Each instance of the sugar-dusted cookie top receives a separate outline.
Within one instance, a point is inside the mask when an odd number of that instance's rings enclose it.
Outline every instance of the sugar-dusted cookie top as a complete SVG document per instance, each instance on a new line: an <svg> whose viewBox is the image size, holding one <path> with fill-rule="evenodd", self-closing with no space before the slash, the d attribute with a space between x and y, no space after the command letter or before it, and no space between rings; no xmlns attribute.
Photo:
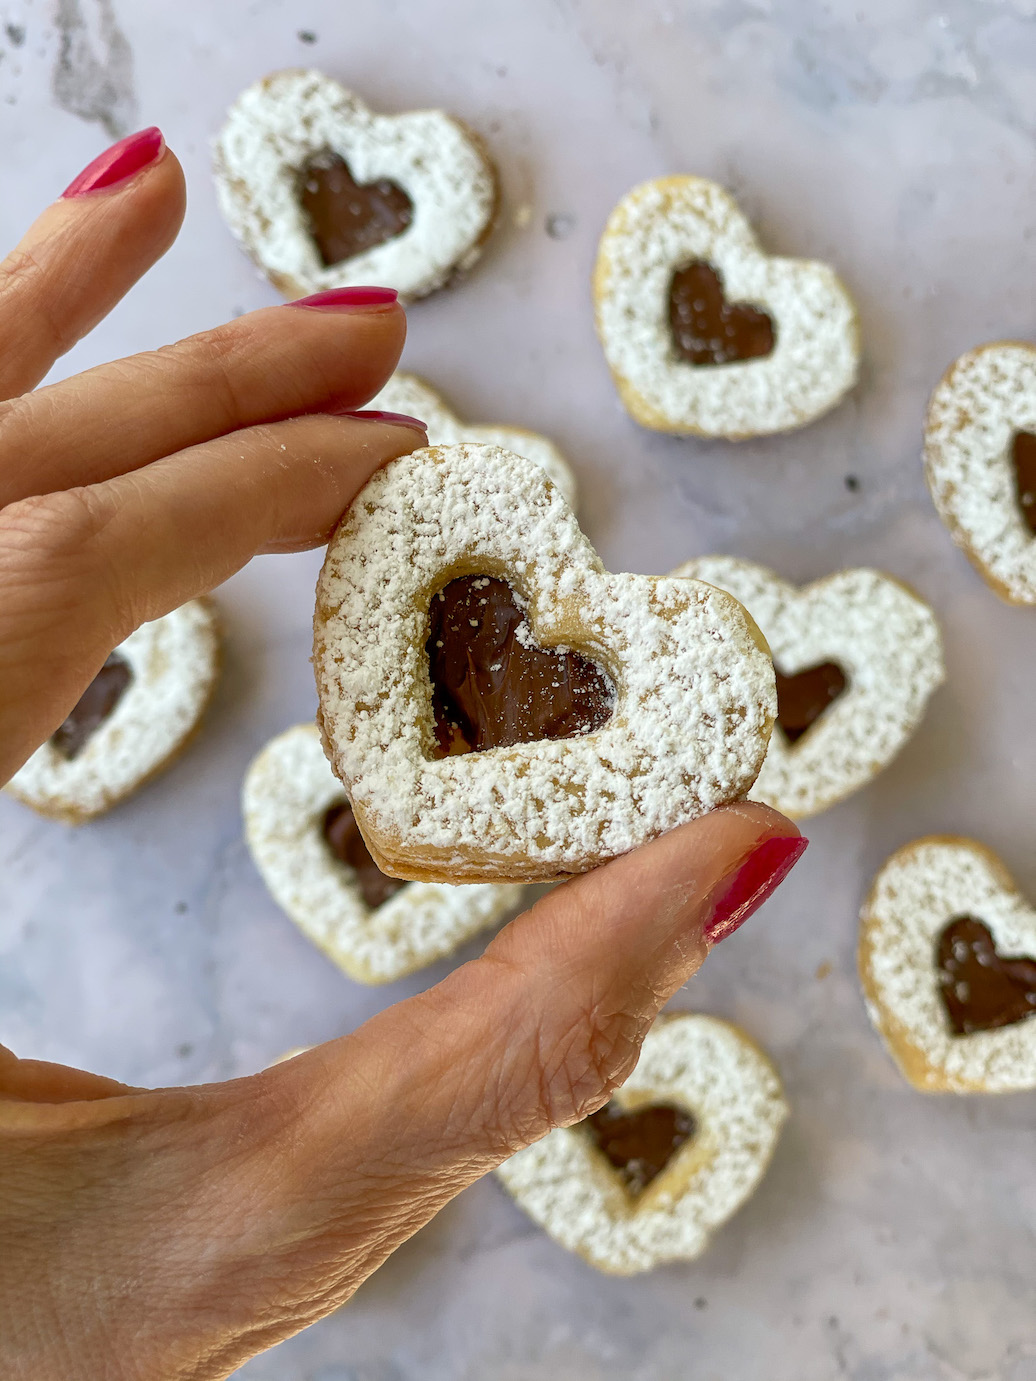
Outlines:
<svg viewBox="0 0 1036 1381"><path fill-rule="evenodd" d="M662 431L738 439L803 426L833 407L856 382L859 350L855 307L833 269L822 263L766 256L733 198L719 185L699 177L673 176L642 184L626 195L610 216L600 244L594 279L598 335L624 404L638 423Z"/></svg>

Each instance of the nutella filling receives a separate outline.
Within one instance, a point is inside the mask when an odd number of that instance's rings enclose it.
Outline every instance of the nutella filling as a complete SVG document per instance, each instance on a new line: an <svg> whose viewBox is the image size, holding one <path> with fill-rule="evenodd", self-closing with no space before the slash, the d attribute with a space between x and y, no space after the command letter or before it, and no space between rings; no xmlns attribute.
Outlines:
<svg viewBox="0 0 1036 1381"><path fill-rule="evenodd" d="M847 688L848 682L843 670L835 662L826 662L788 676L775 667L778 705L777 723L789 743L796 743Z"/></svg>
<svg viewBox="0 0 1036 1381"><path fill-rule="evenodd" d="M1028 957L1005 958L997 953L991 932L984 923L970 916L954 918L943 930L937 940L936 960L941 996L954 1034L958 1036L1009 1026L1036 1015L1036 960Z"/></svg>
<svg viewBox="0 0 1036 1381"><path fill-rule="evenodd" d="M696 1119L685 1110L666 1104L651 1105L628 1111L611 1102L583 1122L596 1146L617 1172L628 1194L635 1198L663 1171L680 1148L695 1136L697 1129Z"/></svg>
<svg viewBox="0 0 1036 1381"><path fill-rule="evenodd" d="M1015 474L1017 499L1022 515L1031 534L1036 537L1036 434L1022 431L1015 434L1012 446L1012 455Z"/></svg>
<svg viewBox="0 0 1036 1381"><path fill-rule="evenodd" d="M765 311L744 303L729 303L725 297L722 277L712 265L705 261L697 261L675 271L671 282L669 298L669 320L674 347L680 357L695 366L717 365L769 356L774 349L776 337L773 320Z"/></svg>
<svg viewBox="0 0 1036 1381"><path fill-rule="evenodd" d="M452 580L430 603L430 633L426 644L439 756L462 754L546 739L560 739L601 729L613 713L615 697L609 678L594 662L574 651L548 651L534 645L525 614L507 581L477 574Z"/></svg>
<svg viewBox="0 0 1036 1381"><path fill-rule="evenodd" d="M324 816L322 830L325 841L335 857L353 870L365 902L372 909L379 906L406 885L403 881L389 877L381 872L371 856L357 824L348 800L331 804Z"/></svg>
<svg viewBox="0 0 1036 1381"><path fill-rule="evenodd" d="M356 184L346 161L329 149L313 156L300 172L298 196L312 236L325 266L330 267L363 253L401 234L410 226L413 216L413 204L404 190L390 179L380 178L368 184Z"/></svg>
<svg viewBox="0 0 1036 1381"><path fill-rule="evenodd" d="M133 674L128 663L117 652L113 651L63 723L51 737L50 742L58 753L68 761L76 758L88 741L106 719L111 715L133 679Z"/></svg>

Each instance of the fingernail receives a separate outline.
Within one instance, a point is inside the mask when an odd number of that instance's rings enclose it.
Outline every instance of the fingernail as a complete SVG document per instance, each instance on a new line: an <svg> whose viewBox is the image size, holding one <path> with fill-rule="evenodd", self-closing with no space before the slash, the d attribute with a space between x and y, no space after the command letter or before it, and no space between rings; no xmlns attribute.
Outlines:
<svg viewBox="0 0 1036 1381"><path fill-rule="evenodd" d="M398 299L398 292L391 288L372 286L355 286L331 290L296 300L288 305L330 311L364 311L395 304Z"/></svg>
<svg viewBox="0 0 1036 1381"><path fill-rule="evenodd" d="M703 936L710 945L715 945L732 934L752 916L774 892L804 853L809 841L802 837L781 837L773 836L756 846L724 883L720 884L713 902L711 915L703 930Z"/></svg>
<svg viewBox="0 0 1036 1381"><path fill-rule="evenodd" d="M62 199L69 199L93 192L113 188L130 180L146 168L157 162L166 147L163 135L158 127L149 127L123 139L106 150L89 164L62 193Z"/></svg>
<svg viewBox="0 0 1036 1381"><path fill-rule="evenodd" d="M420 420L411 416L394 412L381 410L341 410L331 409L332 415L360 420L379 422L394 425L404 426L426 432L427 424Z"/></svg>

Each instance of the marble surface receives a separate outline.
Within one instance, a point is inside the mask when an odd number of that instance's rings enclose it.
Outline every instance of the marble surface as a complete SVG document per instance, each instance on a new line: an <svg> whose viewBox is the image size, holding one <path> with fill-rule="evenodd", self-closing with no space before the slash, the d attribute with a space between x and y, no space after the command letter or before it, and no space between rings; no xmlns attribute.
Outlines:
<svg viewBox="0 0 1036 1381"><path fill-rule="evenodd" d="M470 1189L380 1271L347 1309L242 1369L247 1381L707 1381L765 1375L769 1381L1036 1381L1036 1183L1032 1151L1036 1097L927 1099L903 1084L867 1024L854 975L855 915L868 878L892 848L927 831L971 832L997 849L1030 893L1036 892L1033 686L1036 614L1002 606L954 550L925 493L918 456L923 401L948 361L975 342L1031 334L1036 190L1036 5L1026 0L558 0L388 0L344 6L340 0L0 0L0 229L4 243L115 133L157 121L188 167L192 204L180 244L61 370L158 344L274 299L228 238L207 179L207 142L238 89L278 65L317 63L387 109L444 104L484 132L504 175L505 223L470 281L413 309L406 365L435 380L462 414L541 428L565 447L582 483L584 524L613 568L659 572L707 550L733 550L803 580L847 564L877 564L918 586L945 621L950 677L917 737L878 783L812 824L813 848L791 881L753 924L721 948L676 1002L739 1020L776 1055L794 1111L768 1180L702 1261L630 1281L602 1279L539 1234L490 1179ZM237 790L248 761L270 735L313 712L308 626L317 556L259 560L219 592L230 645L226 676L202 741L165 776L107 819L74 833L0 800L0 1039L23 1054L73 1062L137 1083L206 1080L253 1070L289 1047L330 1037L446 971L444 965L382 992L352 985L303 940L265 894L242 843ZM587 278L607 210L637 180L674 170L704 173L731 186L773 250L832 260L859 301L866 358L861 386L839 410L797 435L735 446L665 439L637 429L618 407L592 329Z"/></svg>

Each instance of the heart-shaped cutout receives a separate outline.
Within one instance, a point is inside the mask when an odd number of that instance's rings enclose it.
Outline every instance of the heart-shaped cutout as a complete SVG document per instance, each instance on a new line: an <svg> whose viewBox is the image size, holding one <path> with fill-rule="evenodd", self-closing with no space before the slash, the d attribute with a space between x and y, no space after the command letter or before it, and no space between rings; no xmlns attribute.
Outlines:
<svg viewBox="0 0 1036 1381"><path fill-rule="evenodd" d="M332 759L375 860L390 874L428 880L545 880L585 870L711 808L745 795L759 768L776 708L772 666L757 630L731 596L689 580L606 574L560 494L537 467L497 448L466 444L420 450L381 469L364 489L330 543L318 587L314 650L321 719ZM602 668L615 690L614 708L603 726L592 732L445 757L439 755L428 670L429 610L434 597L452 580L470 574L507 582L523 602L532 641L542 650L576 652Z"/></svg>
<svg viewBox="0 0 1036 1381"><path fill-rule="evenodd" d="M393 981L445 957L477 933L500 921L521 899L521 887L486 884L465 886L400 882L383 874L369 854L325 755L316 726L308 723L288 730L270 742L250 767L242 792L247 842L257 867L275 901L297 925L340 969L360 983L379 984Z"/></svg>
<svg viewBox="0 0 1036 1381"><path fill-rule="evenodd" d="M990 850L969 839L933 836L907 845L889 859L875 878L860 917L859 968L869 1014L907 1080L925 1092L1003 1092L1036 1088L1036 1021L1027 1020L1028 995L1036 996L1036 912L1021 896L1003 864Z"/></svg>
<svg viewBox="0 0 1036 1381"><path fill-rule="evenodd" d="M768 641L777 671L778 726L751 796L799 819L814 815L866 785L895 757L919 725L929 700L945 676L940 628L930 608L897 579L870 569L844 570L799 589L763 567L732 557L707 556L684 563L673 574L706 581L728 591L744 605Z"/></svg>
<svg viewBox="0 0 1036 1381"><path fill-rule="evenodd" d="M581 1125L559 1129L506 1161L495 1173L519 1205L560 1245L583 1256L594 1267L609 1274L630 1275L670 1261L694 1259L705 1250L713 1233L751 1196L765 1173L788 1111L778 1074L764 1053L739 1028L713 1017L683 1014L661 1019L647 1035L637 1067L608 1108ZM632 1185L620 1167L629 1167Z"/></svg>
<svg viewBox="0 0 1036 1381"><path fill-rule="evenodd" d="M926 419L924 449L926 478L937 510L955 541L993 590L1011 604L1036 605L1036 345L1002 341L965 352L951 367L931 395Z"/></svg>
<svg viewBox="0 0 1036 1381"><path fill-rule="evenodd" d="M247 89L235 103L215 144L215 177L219 205L234 234L267 277L290 299L355 284L377 283L396 288L404 299L423 297L474 265L492 228L497 210L497 176L478 136L443 111L421 111L392 116L379 115L329 77L315 71L289 70L275 73Z"/></svg>
<svg viewBox="0 0 1036 1381"><path fill-rule="evenodd" d="M220 642L215 609L208 600L194 600L160 619L141 625L111 656L53 737L37 750L4 789L45 816L77 824L100 815L131 794L175 758L195 732L214 691L219 672Z"/></svg>
<svg viewBox="0 0 1036 1381"><path fill-rule="evenodd" d="M638 423L661 431L736 439L776 432L807 424L833 407L857 381L859 350L855 307L837 276L825 264L767 256L760 248L748 222L726 190L700 177L667 177L635 187L612 212L600 244L594 280L598 335L625 407Z"/></svg>

